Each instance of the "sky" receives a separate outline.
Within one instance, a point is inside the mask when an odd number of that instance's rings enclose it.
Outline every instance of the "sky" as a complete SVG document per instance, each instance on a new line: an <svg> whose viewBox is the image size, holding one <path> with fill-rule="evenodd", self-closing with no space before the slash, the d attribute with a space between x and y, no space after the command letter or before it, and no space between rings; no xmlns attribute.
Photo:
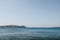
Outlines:
<svg viewBox="0 0 60 40"><path fill-rule="evenodd" d="M0 25L24 25L28 27L56 27L54 26L59 27L60 27L60 0L0 0Z"/></svg>

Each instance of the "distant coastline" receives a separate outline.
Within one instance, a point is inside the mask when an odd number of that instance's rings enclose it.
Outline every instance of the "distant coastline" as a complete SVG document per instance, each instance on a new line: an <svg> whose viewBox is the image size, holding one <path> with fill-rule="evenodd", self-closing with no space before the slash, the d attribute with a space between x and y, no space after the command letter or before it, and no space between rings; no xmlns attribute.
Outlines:
<svg viewBox="0 0 60 40"><path fill-rule="evenodd" d="M3 25L5 26L0 26L0 28L26 28L26 26L22 25L23 26L15 25Z"/></svg>
<svg viewBox="0 0 60 40"><path fill-rule="evenodd" d="M23 25L22 26L16 25L3 25L5 26L0 26L0 28L30 28ZM52 29L52 28L55 29L60 29L60 27L50 27L50 28L48 27L29 27L31 28L35 28L46 29Z"/></svg>

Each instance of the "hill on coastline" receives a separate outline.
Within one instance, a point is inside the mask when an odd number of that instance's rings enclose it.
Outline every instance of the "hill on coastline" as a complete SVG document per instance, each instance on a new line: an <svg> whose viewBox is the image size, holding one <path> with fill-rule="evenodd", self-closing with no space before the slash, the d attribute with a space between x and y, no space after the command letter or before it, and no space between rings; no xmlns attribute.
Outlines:
<svg viewBox="0 0 60 40"><path fill-rule="evenodd" d="M3 26L0 26L0 28L26 28L26 26L22 25L23 26L15 25L7 25Z"/></svg>

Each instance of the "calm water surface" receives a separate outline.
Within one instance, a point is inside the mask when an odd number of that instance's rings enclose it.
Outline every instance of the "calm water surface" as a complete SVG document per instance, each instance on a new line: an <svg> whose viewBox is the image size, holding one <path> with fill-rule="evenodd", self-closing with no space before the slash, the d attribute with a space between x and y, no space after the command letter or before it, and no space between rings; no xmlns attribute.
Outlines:
<svg viewBox="0 0 60 40"><path fill-rule="evenodd" d="M0 40L60 40L60 29L55 29L51 28L53 29L41 28L0 28Z"/></svg>

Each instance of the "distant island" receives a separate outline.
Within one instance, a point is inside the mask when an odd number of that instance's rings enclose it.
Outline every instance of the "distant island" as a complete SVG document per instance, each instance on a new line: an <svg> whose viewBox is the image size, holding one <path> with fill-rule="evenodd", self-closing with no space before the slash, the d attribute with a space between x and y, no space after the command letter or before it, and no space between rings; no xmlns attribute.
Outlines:
<svg viewBox="0 0 60 40"><path fill-rule="evenodd" d="M23 26L15 25L7 25L3 26L0 26L0 28L26 28L26 26L22 25Z"/></svg>
<svg viewBox="0 0 60 40"><path fill-rule="evenodd" d="M22 26L16 25L3 25L5 26L0 26L0 28L30 28L28 27L27 27L23 25ZM31 28L35 28L46 29L52 29L52 28L55 29L60 29L60 27L50 27L50 28L46 27L31 27Z"/></svg>

